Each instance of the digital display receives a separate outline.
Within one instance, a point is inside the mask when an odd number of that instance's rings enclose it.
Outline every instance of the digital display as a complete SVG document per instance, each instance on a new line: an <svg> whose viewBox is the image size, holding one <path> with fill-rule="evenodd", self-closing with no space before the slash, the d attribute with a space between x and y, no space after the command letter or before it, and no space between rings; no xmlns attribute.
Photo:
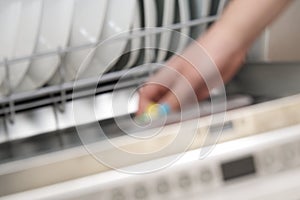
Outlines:
<svg viewBox="0 0 300 200"><path fill-rule="evenodd" d="M248 156L250 157L247 157L232 161L221 164L222 172L224 181L227 181L241 177L249 175L254 174L256 173L255 162L254 164L254 159L252 156Z"/></svg>

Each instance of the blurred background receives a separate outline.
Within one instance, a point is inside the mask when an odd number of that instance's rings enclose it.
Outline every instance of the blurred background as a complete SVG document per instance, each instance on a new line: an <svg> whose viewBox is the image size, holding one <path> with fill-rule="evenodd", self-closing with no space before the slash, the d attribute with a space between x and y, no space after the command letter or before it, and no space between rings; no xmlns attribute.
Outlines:
<svg viewBox="0 0 300 200"><path fill-rule="evenodd" d="M300 18L300 1L294 1L278 20L264 31L248 52L246 63L232 81L226 85L226 94L215 89L210 98L181 113L175 113L159 118L144 126L135 123L134 115L138 106L138 88L145 80L159 69L165 61L173 55L179 53L195 39L206 31L221 15L230 0L0 0L0 109L0 199L110 199L114 200L137 199L267 199L300 199L300 193L300 111L299 81L300 69L300 27L298 22Z"/></svg>

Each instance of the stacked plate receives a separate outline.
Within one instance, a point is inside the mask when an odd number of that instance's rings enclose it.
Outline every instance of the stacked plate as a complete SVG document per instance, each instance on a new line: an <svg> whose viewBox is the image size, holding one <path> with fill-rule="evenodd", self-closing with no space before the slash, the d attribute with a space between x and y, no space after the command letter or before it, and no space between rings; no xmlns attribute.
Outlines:
<svg viewBox="0 0 300 200"><path fill-rule="evenodd" d="M117 39L118 36L138 31L142 29L150 31L161 26L166 27L176 23L185 23L193 19L204 17L209 14L210 6L210 0L104 0L0 0L0 25L3 29L0 33L0 59L9 59L26 56L36 53L40 53L79 46L100 41L94 49L77 49L68 53L39 57L9 65L7 68L0 66L0 95L7 95L13 92L17 92L37 89L46 85L52 85L84 78L95 77L114 70L127 69L145 63L162 62L166 60L170 54L168 50L180 52L188 45L190 36L196 37L205 30L206 26L200 26L196 28L184 27L176 33L168 30L160 34L150 34L143 37L133 37L129 39ZM179 33L184 36L179 38L174 36Z"/></svg>

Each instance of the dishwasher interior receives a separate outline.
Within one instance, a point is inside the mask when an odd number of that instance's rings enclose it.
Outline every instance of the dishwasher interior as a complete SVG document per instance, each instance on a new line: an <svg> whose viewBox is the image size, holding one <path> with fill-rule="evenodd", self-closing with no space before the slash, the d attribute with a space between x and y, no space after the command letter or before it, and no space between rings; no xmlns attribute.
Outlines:
<svg viewBox="0 0 300 200"><path fill-rule="evenodd" d="M102 41L98 41L77 46L70 46L10 59L4 59L0 66L5 69L5 95L0 96L0 196L9 199L97 199L153 199L182 199L182 194L192 200L199 192L196 188L189 190L190 180L183 171L197 170L198 165L204 165L203 187L199 190L207 195L207 199L218 199L218 195L228 195L232 192L258 184L254 181L245 185L222 189L222 181L230 180L241 174L258 172L257 178L267 179L280 173L291 173L300 162L292 163L290 168L272 164L272 168L267 168L262 155L270 148L270 152L293 141L295 149L299 147L300 100L299 93L300 56L295 54L295 48L282 49L281 57L269 49L273 49L275 39L266 46L266 38L278 37L283 35L271 33L282 31L279 27L288 22L283 20L267 29L249 52L247 61L236 77L226 87L226 94L215 93L212 97L186 110L186 114L175 113L165 118L163 123L158 120L147 128L131 127L138 104L136 89L161 67L161 63L172 56L171 52L162 60L150 64L145 62L149 53L145 43L136 61L127 70L124 66L130 53L122 55L113 65L111 69L99 77L80 78L75 81L66 80L64 61L68 53L94 48ZM222 0L207 1L211 3L207 16L200 16L193 6L198 0L190 1L191 18L187 21L181 21L179 13L179 3L174 6L177 13L172 24L149 29L144 28L131 31L108 40L108 44L118 41L141 38L146 43L148 37L162 35L169 30L181 31L190 27L190 35L194 40L199 33L203 33L221 14L228 1ZM57 70L58 78L57 84L47 84L35 90L16 92L11 88L9 66L37 59L58 56L61 64ZM149 183L160 180L158 189L162 194L166 190L173 194L157 196L148 193L154 186ZM180 179L179 185L181 189L171 190L163 178L169 177L172 186L176 182L174 174L178 175ZM173 166L168 170L150 170L163 164ZM156 153L152 153L172 142L176 144ZM223 172L223 180L209 182L212 176L221 177ZM162 129L162 133L151 138L154 131ZM133 197L126 197L126 193L133 188ZM224 162L237 157L243 157L235 162ZM145 1L138 1L141 8L146 5ZM226 103L217 101L226 95ZM216 170L221 161L222 171ZM145 10L142 18L144 22L147 15ZM238 167L248 170L239 172ZM187 135L178 134L178 129ZM174 164L168 158L179 162ZM192 111L199 109L201 114ZM162 3L157 2L159 10ZM135 172L148 175L136 175ZM288 38L298 43L295 38ZM147 139L136 139L143 136ZM290 11L296 7L297 1ZM160 53L156 49L155 56ZM281 158L289 158L289 154ZM202 160L199 155L207 158ZM236 199L241 198L238 193ZM126 48L130 49L129 42ZM209 169L213 171L211 175Z"/></svg>

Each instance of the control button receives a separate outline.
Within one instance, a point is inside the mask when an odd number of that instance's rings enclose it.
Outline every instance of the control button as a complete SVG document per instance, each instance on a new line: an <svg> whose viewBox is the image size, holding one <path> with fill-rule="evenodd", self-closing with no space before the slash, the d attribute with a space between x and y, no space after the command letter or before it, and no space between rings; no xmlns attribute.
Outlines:
<svg viewBox="0 0 300 200"><path fill-rule="evenodd" d="M275 149L269 150L268 150L264 152L260 155L260 159L261 166L260 170L261 170L266 174L275 173L281 171L283 167L280 154L280 151L278 147L273 148Z"/></svg>
<svg viewBox="0 0 300 200"><path fill-rule="evenodd" d="M297 149L296 145L292 144L287 144L281 147L282 163L283 163L285 167L292 167L296 165L297 163Z"/></svg>
<svg viewBox="0 0 300 200"><path fill-rule="evenodd" d="M126 200L126 196L118 189L117 189L113 191L112 194L112 198L110 199L115 200Z"/></svg>
<svg viewBox="0 0 300 200"><path fill-rule="evenodd" d="M207 184L212 182L213 180L213 175L211 171L212 170L207 169L203 169L202 171L201 169L200 175L200 179L202 183L206 183Z"/></svg>
<svg viewBox="0 0 300 200"><path fill-rule="evenodd" d="M187 189L191 187L192 183L192 181L188 175L186 174L182 174L181 176L180 174L179 181L179 187L183 189Z"/></svg>
<svg viewBox="0 0 300 200"><path fill-rule="evenodd" d="M165 180L159 180L157 184L157 193L162 195L165 194L169 193L170 189L170 187L167 181Z"/></svg>
<svg viewBox="0 0 300 200"><path fill-rule="evenodd" d="M143 186L138 186L135 190L134 194L135 198L139 200L146 199L148 197L148 193L145 187Z"/></svg>
<svg viewBox="0 0 300 200"><path fill-rule="evenodd" d="M269 154L265 154L264 158L262 159L264 159L264 163L266 167L272 167L273 164L274 166L275 160L275 159L273 155Z"/></svg>

